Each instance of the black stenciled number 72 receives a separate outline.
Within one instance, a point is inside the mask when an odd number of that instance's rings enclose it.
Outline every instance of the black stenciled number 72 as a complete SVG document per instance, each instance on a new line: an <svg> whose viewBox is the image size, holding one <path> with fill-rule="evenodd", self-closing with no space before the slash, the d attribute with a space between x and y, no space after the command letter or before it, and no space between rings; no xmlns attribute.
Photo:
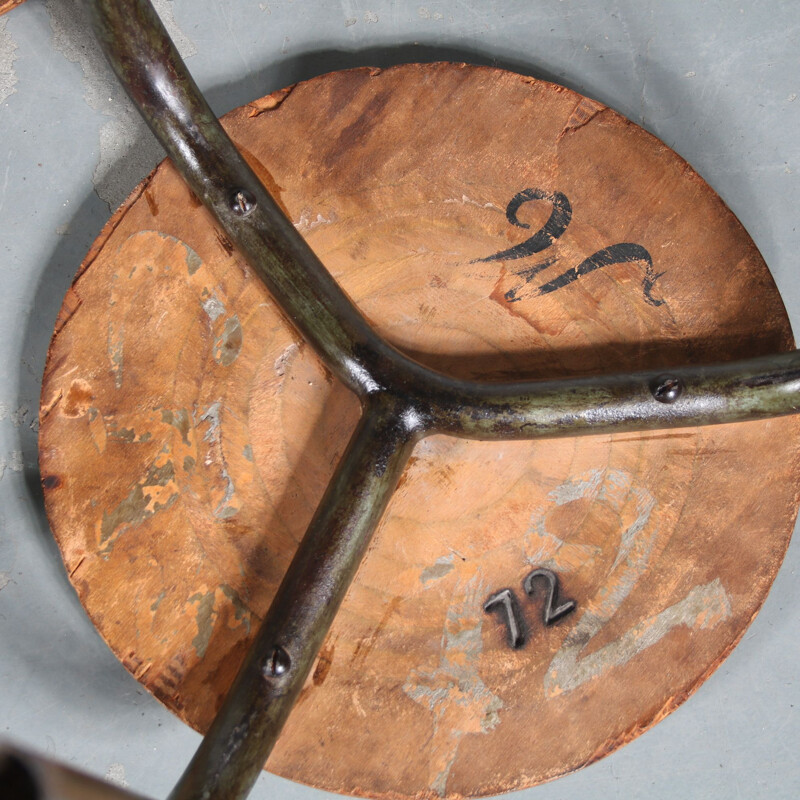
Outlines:
<svg viewBox="0 0 800 800"><path fill-rule="evenodd" d="M523 587L529 598L535 595L535 583L545 583L547 591L543 608L543 621L546 626L554 624L576 608L575 600L566 600L559 603L559 585L557 575L549 569L537 568L528 574L523 582ZM514 649L520 649L526 642L528 630L519 602L511 589L505 588L492 594L484 604L484 609L488 614L498 609L503 613L508 632L509 645Z"/></svg>
<svg viewBox="0 0 800 800"><path fill-rule="evenodd" d="M507 205L506 214L508 221L516 227L529 228L529 224L519 221L517 213L524 204L533 201L545 201L551 203L552 211L546 223L528 239L512 247L472 262L483 263L515 260L529 257L547 249L565 232L571 221L573 211L569 199L561 192L549 193L537 188L528 188L516 194ZM567 286L582 277L600 268L615 264L639 262L645 266L642 288L645 301L654 306L663 305L664 301L653 297L651 292L656 281L663 273L655 273L651 255L642 245L629 242L621 242L599 250L578 264L532 290L531 295L538 296L554 292ZM516 302L522 299L520 293L541 272L554 264L558 259L554 255L534 265L518 270L514 274L523 280L504 294L506 302Z"/></svg>

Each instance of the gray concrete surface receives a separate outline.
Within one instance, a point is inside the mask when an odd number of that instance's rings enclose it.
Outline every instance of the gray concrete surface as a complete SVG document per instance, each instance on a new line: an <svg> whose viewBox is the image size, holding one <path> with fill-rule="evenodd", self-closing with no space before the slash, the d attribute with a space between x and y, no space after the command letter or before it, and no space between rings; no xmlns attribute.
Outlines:
<svg viewBox="0 0 800 800"><path fill-rule="evenodd" d="M114 207L160 158L159 149L131 111L96 52L72 0L32 0L0 19L0 614L0 734L155 797L164 797L200 739L139 687L106 648L84 614L66 578L43 513L36 462L36 412L46 349L58 306L80 260ZM800 199L800 3L759 0L424 0L420 2L288 0L162 0L158 3L197 79L219 113L295 81L340 67L442 59L494 64L556 81L611 105L664 140L696 168L740 217L771 266L796 329L800 318L798 203ZM572 776L517 795L520 799L623 798L797 798L800 794L800 685L800 593L794 584L800 558L800 539L792 547L765 607L737 649L694 698L650 732L607 759ZM326 794L264 774L253 797L312 800Z"/></svg>

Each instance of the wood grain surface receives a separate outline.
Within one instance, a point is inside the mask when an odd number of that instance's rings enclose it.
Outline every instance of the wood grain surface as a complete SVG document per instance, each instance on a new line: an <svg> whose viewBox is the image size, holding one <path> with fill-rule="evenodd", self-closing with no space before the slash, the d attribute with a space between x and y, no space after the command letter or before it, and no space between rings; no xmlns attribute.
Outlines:
<svg viewBox="0 0 800 800"><path fill-rule="evenodd" d="M329 791L385 798L469 797L523 788L591 763L638 735L683 702L732 649L763 602L789 542L798 499L798 420L785 418L737 425L532 442L481 443L434 436L420 443L267 768ZM668 147L609 109L560 87L495 69L436 64L332 73L264 98L229 114L223 122L244 155L322 260L380 332L419 360L454 375L489 380L569 376L756 356L793 347L787 316L768 269L740 224L705 182ZM42 393L40 459L48 514L72 582L100 634L137 679L192 726L204 731L219 706L358 417L358 405L295 334L253 274L166 162L137 189L94 244L64 302L53 339ZM553 569L578 609L551 628L541 625L541 600L526 598L521 581L535 566ZM530 632L526 646L511 650L502 619L481 609L490 594L507 586L517 594Z"/></svg>

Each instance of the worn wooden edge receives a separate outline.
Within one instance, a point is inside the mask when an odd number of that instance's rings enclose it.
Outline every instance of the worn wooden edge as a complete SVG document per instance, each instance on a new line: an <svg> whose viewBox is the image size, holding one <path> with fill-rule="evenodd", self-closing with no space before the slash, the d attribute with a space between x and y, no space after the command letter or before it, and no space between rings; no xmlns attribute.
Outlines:
<svg viewBox="0 0 800 800"><path fill-rule="evenodd" d="M735 638L723 652L694 683L681 693L672 697L644 724L632 726L627 732L613 740L603 744L592 757L573 771L586 768L633 741L676 711L704 685L738 646L762 609L774 584L774 578L758 599L757 604L750 619ZM798 514L797 506L800 501L800 484L795 489L793 500L796 510L792 518L792 529L796 525ZM782 554L776 570L776 575L783 565L791 538L791 533L787 540L787 547ZM796 461L800 463L800 448L796 454ZM554 776L553 781L567 772L559 776Z"/></svg>

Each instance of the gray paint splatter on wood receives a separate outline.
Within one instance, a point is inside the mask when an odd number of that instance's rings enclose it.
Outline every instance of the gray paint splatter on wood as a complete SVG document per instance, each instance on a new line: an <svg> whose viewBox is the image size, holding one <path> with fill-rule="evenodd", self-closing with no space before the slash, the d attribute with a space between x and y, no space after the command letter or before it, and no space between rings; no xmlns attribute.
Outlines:
<svg viewBox="0 0 800 800"><path fill-rule="evenodd" d="M231 503L235 495L235 486L220 450L220 470L226 485L224 496L215 509L214 514L218 519L227 519L236 514L240 509ZM221 402L215 402L209 406L205 412L200 416L200 421L208 423L209 427L203 438L207 442L211 443L215 448L221 448L221 433L220 429L221 419ZM213 457L210 452L205 461L205 466L209 467L213 462Z"/></svg>
<svg viewBox="0 0 800 800"><path fill-rule="evenodd" d="M212 323L225 313L226 309L223 303L218 298L215 293L212 296L202 302L203 309Z"/></svg>
<svg viewBox="0 0 800 800"><path fill-rule="evenodd" d="M479 675L479 662L483 647L482 638L483 613L482 600L487 590L478 572L464 584L459 581L454 592L452 602L447 612L442 638L439 664L431 669L423 667L412 670L402 689L409 698L429 709L433 715L433 730L431 739L427 743L431 791L441 797L446 796L448 779L456 759L461 741L469 732L489 733L500 723L499 713L503 707L502 700L488 688Z"/></svg>
<svg viewBox="0 0 800 800"><path fill-rule="evenodd" d="M616 667L622 666L643 651L655 645L676 627L684 626L694 631L712 628L732 616L730 599L719 578L710 583L694 587L685 598L633 627L618 638L593 653L581 657L581 653L603 626L603 621L588 611L569 635L549 666L544 682L546 696L552 697L574 689Z"/></svg>
<svg viewBox="0 0 800 800"><path fill-rule="evenodd" d="M439 579L450 573L454 569L453 560L453 555L449 556L444 556L437 559L434 564L423 570L420 576L420 582L424 585L431 581Z"/></svg>

